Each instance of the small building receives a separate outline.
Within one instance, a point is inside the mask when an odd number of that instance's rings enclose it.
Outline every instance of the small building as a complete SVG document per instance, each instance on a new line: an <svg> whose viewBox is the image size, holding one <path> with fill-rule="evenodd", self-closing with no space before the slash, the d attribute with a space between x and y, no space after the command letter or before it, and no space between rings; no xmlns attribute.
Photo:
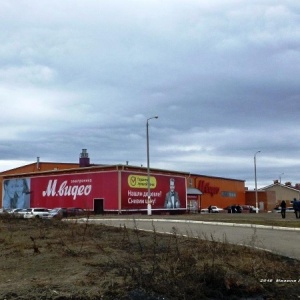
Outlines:
<svg viewBox="0 0 300 300"><path fill-rule="evenodd" d="M280 184L282 183L278 180L274 180L273 184L267 186L260 189L262 191L273 191L275 194L275 200L274 207L279 205L280 204L282 200L286 200L287 206L292 206L292 202L295 197L298 201L300 198L300 193L299 184L296 184L294 187L291 182L287 182L284 184Z"/></svg>
<svg viewBox="0 0 300 300"><path fill-rule="evenodd" d="M255 191L251 190L252 191L246 191L246 196L245 194L246 200L246 205L250 205L256 207L256 195L257 197L257 205L261 213L262 212L266 212L270 211L274 209L276 205L276 194L273 190L267 191L261 190L257 190L257 195Z"/></svg>

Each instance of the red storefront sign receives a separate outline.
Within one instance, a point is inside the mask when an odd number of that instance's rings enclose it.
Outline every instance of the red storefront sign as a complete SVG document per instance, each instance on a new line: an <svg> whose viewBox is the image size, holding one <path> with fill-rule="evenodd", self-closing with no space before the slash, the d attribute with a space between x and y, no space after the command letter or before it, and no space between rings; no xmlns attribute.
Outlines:
<svg viewBox="0 0 300 300"><path fill-rule="evenodd" d="M211 186L209 182L205 182L204 180L199 180L197 188L203 193L206 193L211 195L212 196L219 193L220 188L219 187Z"/></svg>

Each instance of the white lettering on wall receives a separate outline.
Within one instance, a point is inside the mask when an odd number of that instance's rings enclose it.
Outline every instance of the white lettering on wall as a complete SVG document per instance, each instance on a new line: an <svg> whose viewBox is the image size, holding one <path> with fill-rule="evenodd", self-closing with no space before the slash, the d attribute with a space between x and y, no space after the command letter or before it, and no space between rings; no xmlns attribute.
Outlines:
<svg viewBox="0 0 300 300"><path fill-rule="evenodd" d="M78 195L79 196L85 195L86 196L90 194L92 189L92 185L83 185L85 184L79 185L74 185L68 186L68 184L67 180L61 183L61 184L57 190L57 180L49 180L48 185L46 190L42 193L43 197L48 196L48 197L61 196L72 196L75 201Z"/></svg>

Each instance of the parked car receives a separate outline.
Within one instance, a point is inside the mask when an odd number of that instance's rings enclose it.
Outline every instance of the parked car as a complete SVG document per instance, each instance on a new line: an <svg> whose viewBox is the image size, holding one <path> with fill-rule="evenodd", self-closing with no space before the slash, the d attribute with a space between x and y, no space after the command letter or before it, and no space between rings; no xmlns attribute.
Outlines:
<svg viewBox="0 0 300 300"><path fill-rule="evenodd" d="M47 215L42 216L42 218L47 219L55 218L59 219L64 218L77 216L81 216L85 214L86 214L85 210L81 208L73 207L66 208L64 207L55 208L51 209Z"/></svg>
<svg viewBox="0 0 300 300"><path fill-rule="evenodd" d="M58 207L60 208L54 208L50 210L49 209L49 214L44 216L42 216L42 218L51 219L51 218L55 218L59 219L67 217L67 208L63 207Z"/></svg>
<svg viewBox="0 0 300 300"><path fill-rule="evenodd" d="M250 213L257 213L255 212L259 213L260 211L260 209L253 206L251 206Z"/></svg>
<svg viewBox="0 0 300 300"><path fill-rule="evenodd" d="M17 212L18 211L23 210L20 208L16 208L14 209L9 209L8 208L7 213L12 214Z"/></svg>
<svg viewBox="0 0 300 300"><path fill-rule="evenodd" d="M37 207L39 208L28 208L26 212L24 214L24 218L44 218L49 215L49 210L47 208L43 208Z"/></svg>
<svg viewBox="0 0 300 300"><path fill-rule="evenodd" d="M20 218L24 218L24 215L29 211L28 208L15 208L17 209L13 209L13 211L11 213L15 216Z"/></svg>
<svg viewBox="0 0 300 300"><path fill-rule="evenodd" d="M223 209L229 213L242 213L243 209L242 210L242 206L238 205L230 205L226 207Z"/></svg>
<svg viewBox="0 0 300 300"><path fill-rule="evenodd" d="M210 206L210 210L209 212L209 207L207 208L201 209L201 212L207 213L211 212L212 213L218 213L223 211L223 209L216 206Z"/></svg>
<svg viewBox="0 0 300 300"><path fill-rule="evenodd" d="M77 216L86 214L85 210L81 208L74 207L71 207L67 208L67 217Z"/></svg>
<svg viewBox="0 0 300 300"><path fill-rule="evenodd" d="M241 208L242 206L242 210L243 212L256 213L257 210L259 213L259 208L253 207L255 206L247 205L242 205Z"/></svg>
<svg viewBox="0 0 300 300"><path fill-rule="evenodd" d="M9 214L16 216L14 217L19 217L23 218L25 213L29 212L29 209L25 209L17 208L18 209L13 209L9 211Z"/></svg>
<svg viewBox="0 0 300 300"><path fill-rule="evenodd" d="M228 213L255 213L257 209L258 213L259 212L259 208L256 209L254 206L248 205L230 205L224 208Z"/></svg>

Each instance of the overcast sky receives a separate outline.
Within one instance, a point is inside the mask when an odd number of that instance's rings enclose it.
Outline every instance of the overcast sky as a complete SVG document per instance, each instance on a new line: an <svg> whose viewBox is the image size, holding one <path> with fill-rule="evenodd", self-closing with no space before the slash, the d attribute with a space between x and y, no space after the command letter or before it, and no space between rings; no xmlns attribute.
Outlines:
<svg viewBox="0 0 300 300"><path fill-rule="evenodd" d="M81 150L86 147L92 164L125 164L146 166L146 123L148 118L158 115L158 119L149 119L150 161L151 167L245 180L251 190L254 186L254 156L256 152L258 188L270 184L276 179L300 183L300 142L299 138L300 108L300 0L244 0L163 0L112 0L108 1L90 0L1 0L0 5L0 106L1 110L0 153L0 171L35 162L38 156L42 162L78 162Z"/></svg>

